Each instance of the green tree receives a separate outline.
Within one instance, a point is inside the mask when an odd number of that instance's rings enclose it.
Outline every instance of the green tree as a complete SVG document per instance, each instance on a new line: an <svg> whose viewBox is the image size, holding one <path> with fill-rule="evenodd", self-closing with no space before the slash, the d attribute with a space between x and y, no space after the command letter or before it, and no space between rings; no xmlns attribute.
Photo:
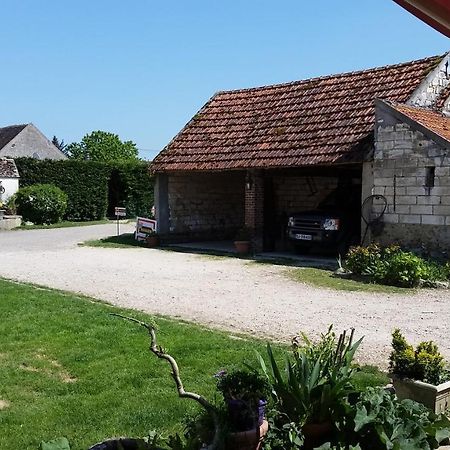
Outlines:
<svg viewBox="0 0 450 450"><path fill-rule="evenodd" d="M138 160L138 150L135 144L131 141L122 142L117 134L101 131L93 131L92 133L85 135L80 143L72 143L66 147L66 151L69 157L78 160L87 160L103 162L112 161L134 161Z"/></svg>

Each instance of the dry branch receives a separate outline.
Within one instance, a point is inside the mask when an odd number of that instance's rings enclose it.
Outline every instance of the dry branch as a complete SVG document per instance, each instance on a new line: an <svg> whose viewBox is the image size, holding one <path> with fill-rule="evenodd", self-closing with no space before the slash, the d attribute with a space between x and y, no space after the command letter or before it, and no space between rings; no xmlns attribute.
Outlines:
<svg viewBox="0 0 450 450"><path fill-rule="evenodd" d="M178 394L180 398L188 398L193 400L200 404L208 413L212 417L214 424L214 436L212 444L208 448L210 450L214 450L219 448L220 437L221 433L219 416L216 408L203 397L201 395L191 392L185 390L181 379L178 365L175 359L165 351L162 347L157 344L157 340L155 327L144 322L138 320L134 318L114 313L111 314L111 315L136 323L143 327L147 330L150 337L150 351L160 359L166 360L170 365L172 370L171 375L175 382Z"/></svg>

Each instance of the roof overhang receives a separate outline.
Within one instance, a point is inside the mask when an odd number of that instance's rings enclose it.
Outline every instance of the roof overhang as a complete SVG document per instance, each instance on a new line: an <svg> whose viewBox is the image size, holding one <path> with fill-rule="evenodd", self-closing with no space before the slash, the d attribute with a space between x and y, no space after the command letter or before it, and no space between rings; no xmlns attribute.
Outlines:
<svg viewBox="0 0 450 450"><path fill-rule="evenodd" d="M449 0L393 0L398 4L421 20L423 21L441 33L450 38L450 4Z"/></svg>

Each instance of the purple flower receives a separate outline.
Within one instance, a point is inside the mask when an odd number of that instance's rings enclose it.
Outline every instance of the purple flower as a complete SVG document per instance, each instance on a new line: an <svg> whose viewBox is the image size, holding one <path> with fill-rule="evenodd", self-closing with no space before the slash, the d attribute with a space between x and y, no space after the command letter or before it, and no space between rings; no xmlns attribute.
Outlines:
<svg viewBox="0 0 450 450"><path fill-rule="evenodd" d="M224 377L227 373L227 371L223 369L221 370L212 376L214 376L216 378L220 378Z"/></svg>

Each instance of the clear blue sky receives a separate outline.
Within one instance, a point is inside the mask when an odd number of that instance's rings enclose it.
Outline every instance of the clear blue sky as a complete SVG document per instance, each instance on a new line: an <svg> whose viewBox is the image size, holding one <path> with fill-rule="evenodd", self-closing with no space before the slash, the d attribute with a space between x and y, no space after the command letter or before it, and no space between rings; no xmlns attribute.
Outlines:
<svg viewBox="0 0 450 450"><path fill-rule="evenodd" d="M180 0L176 1L62 0L2 0L1 10L2 22L0 29L1 55L0 84L1 88L0 125L33 122L50 138L55 135L67 142L79 141L84 134L98 129L118 133L122 139L136 141L143 157L150 158L167 143L215 91L283 82L401 62L450 51L448 40L389 0L270 0Z"/></svg>

